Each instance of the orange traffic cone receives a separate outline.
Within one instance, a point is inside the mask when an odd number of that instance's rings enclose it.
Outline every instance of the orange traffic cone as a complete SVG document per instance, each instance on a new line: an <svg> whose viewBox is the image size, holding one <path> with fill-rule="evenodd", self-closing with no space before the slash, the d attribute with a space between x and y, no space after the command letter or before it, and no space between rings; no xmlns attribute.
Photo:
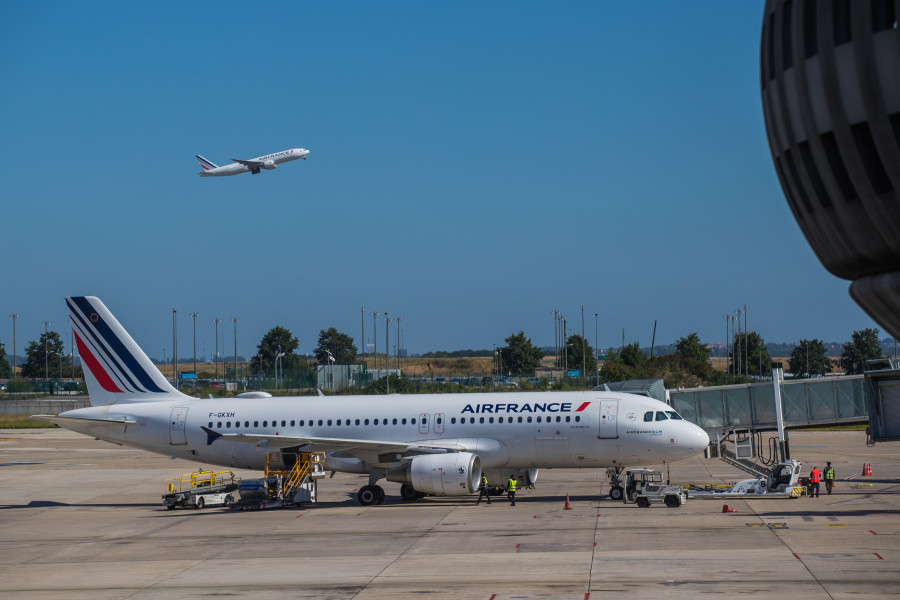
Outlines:
<svg viewBox="0 0 900 600"><path fill-rule="evenodd" d="M870 476L872 475L872 471L870 463L864 463L863 471L862 475L865 476Z"/></svg>
<svg viewBox="0 0 900 600"><path fill-rule="evenodd" d="M730 507L726 504L727 505L723 505L722 513L728 513L737 512L736 510Z"/></svg>
<svg viewBox="0 0 900 600"><path fill-rule="evenodd" d="M565 503L564 510L568 510L572 508L570 504L569 497L569 495L567 494Z"/></svg>

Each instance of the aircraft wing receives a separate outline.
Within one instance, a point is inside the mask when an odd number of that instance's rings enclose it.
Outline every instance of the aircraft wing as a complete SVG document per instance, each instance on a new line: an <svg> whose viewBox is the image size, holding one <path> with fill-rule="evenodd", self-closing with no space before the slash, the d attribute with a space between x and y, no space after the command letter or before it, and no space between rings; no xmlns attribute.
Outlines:
<svg viewBox="0 0 900 600"><path fill-rule="evenodd" d="M207 446L219 439L230 441L257 444L266 444L276 448L282 448L294 446L304 446L303 451L316 452L339 452L359 457L377 455L389 453L411 453L458 452L467 448L454 443L438 443L432 442L423 444L353 439L274 435L262 435L235 433L223 434L202 426L208 437Z"/></svg>
<svg viewBox="0 0 900 600"><path fill-rule="evenodd" d="M244 160L232 158L231 160L235 162L243 165L249 168L259 168L263 166L263 162L259 161L248 160Z"/></svg>

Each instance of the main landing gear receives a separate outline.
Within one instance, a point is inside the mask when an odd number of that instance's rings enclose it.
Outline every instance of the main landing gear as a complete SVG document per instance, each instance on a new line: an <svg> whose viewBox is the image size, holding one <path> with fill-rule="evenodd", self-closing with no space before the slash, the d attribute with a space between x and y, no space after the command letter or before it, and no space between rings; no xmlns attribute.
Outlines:
<svg viewBox="0 0 900 600"><path fill-rule="evenodd" d="M412 501L419 500L424 498L425 494L416 490L412 485L406 484L401 485L401 492L400 492L402 500L407 501Z"/></svg>
<svg viewBox="0 0 900 600"><path fill-rule="evenodd" d="M624 468L625 467L607 467L607 475L610 481L610 490L609 495L612 500L621 501L624 496L624 489L621 483L620 476Z"/></svg>
<svg viewBox="0 0 900 600"><path fill-rule="evenodd" d="M385 498L385 492L379 485L366 485L361 488L358 493L358 500L361 505L366 506L378 505L382 504Z"/></svg>

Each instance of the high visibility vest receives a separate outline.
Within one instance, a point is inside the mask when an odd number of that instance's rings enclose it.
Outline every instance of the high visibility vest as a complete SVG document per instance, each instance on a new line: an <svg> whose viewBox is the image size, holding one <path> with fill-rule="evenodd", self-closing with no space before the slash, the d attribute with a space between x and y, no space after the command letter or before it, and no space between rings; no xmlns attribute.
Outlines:
<svg viewBox="0 0 900 600"><path fill-rule="evenodd" d="M510 478L508 482L508 491L513 492L517 491L517 480L514 478Z"/></svg>
<svg viewBox="0 0 900 600"><path fill-rule="evenodd" d="M834 480L834 471L833 467L826 467L825 471L824 472L824 478L827 480Z"/></svg>
<svg viewBox="0 0 900 600"><path fill-rule="evenodd" d="M813 483L820 483L821 473L818 469L814 469L811 471L810 478L810 482Z"/></svg>
<svg viewBox="0 0 900 600"><path fill-rule="evenodd" d="M483 476L481 482L481 483L485 490L486 489L488 488L488 484L487 480L485 476Z"/></svg>

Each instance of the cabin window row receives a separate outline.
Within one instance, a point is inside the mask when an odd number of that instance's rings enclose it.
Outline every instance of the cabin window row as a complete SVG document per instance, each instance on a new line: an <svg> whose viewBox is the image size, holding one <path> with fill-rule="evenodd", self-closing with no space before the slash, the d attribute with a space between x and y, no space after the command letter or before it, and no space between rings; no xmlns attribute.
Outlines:
<svg viewBox="0 0 900 600"><path fill-rule="evenodd" d="M333 426L370 425L370 419L348 419L326 420L308 420L308 426ZM497 417L496 423L522 423L543 422L550 423L554 421L553 416L522 417L502 417ZM397 425L416 424L417 418L395 418L391 419L372 419L371 425ZM280 420L280 427L307 426L307 420ZM476 424L476 417L460 417L459 424ZM557 415L555 419L555 423L572 422L573 418L569 415L564 417ZM495 423L495 417L478 417L478 423ZM232 428L232 421L225 421L224 428L228 429ZM246 429L251 428L250 421L244 421L242 426ZM269 421L263 420L261 426L265 428L269 427ZM272 420L271 427L279 427L279 421ZM241 427L241 422L236 420L233 425L236 429ZM252 427L260 428L260 421L254 421ZM216 422L215 426L220 429L224 427L222 422ZM576 415L573 422L580 422L582 417ZM450 423L457 424L457 417L452 417ZM427 418L421 418L422 425L427 425ZM208 422L208 428L214 428L214 422ZM441 425L442 419L438 416L437 424Z"/></svg>

